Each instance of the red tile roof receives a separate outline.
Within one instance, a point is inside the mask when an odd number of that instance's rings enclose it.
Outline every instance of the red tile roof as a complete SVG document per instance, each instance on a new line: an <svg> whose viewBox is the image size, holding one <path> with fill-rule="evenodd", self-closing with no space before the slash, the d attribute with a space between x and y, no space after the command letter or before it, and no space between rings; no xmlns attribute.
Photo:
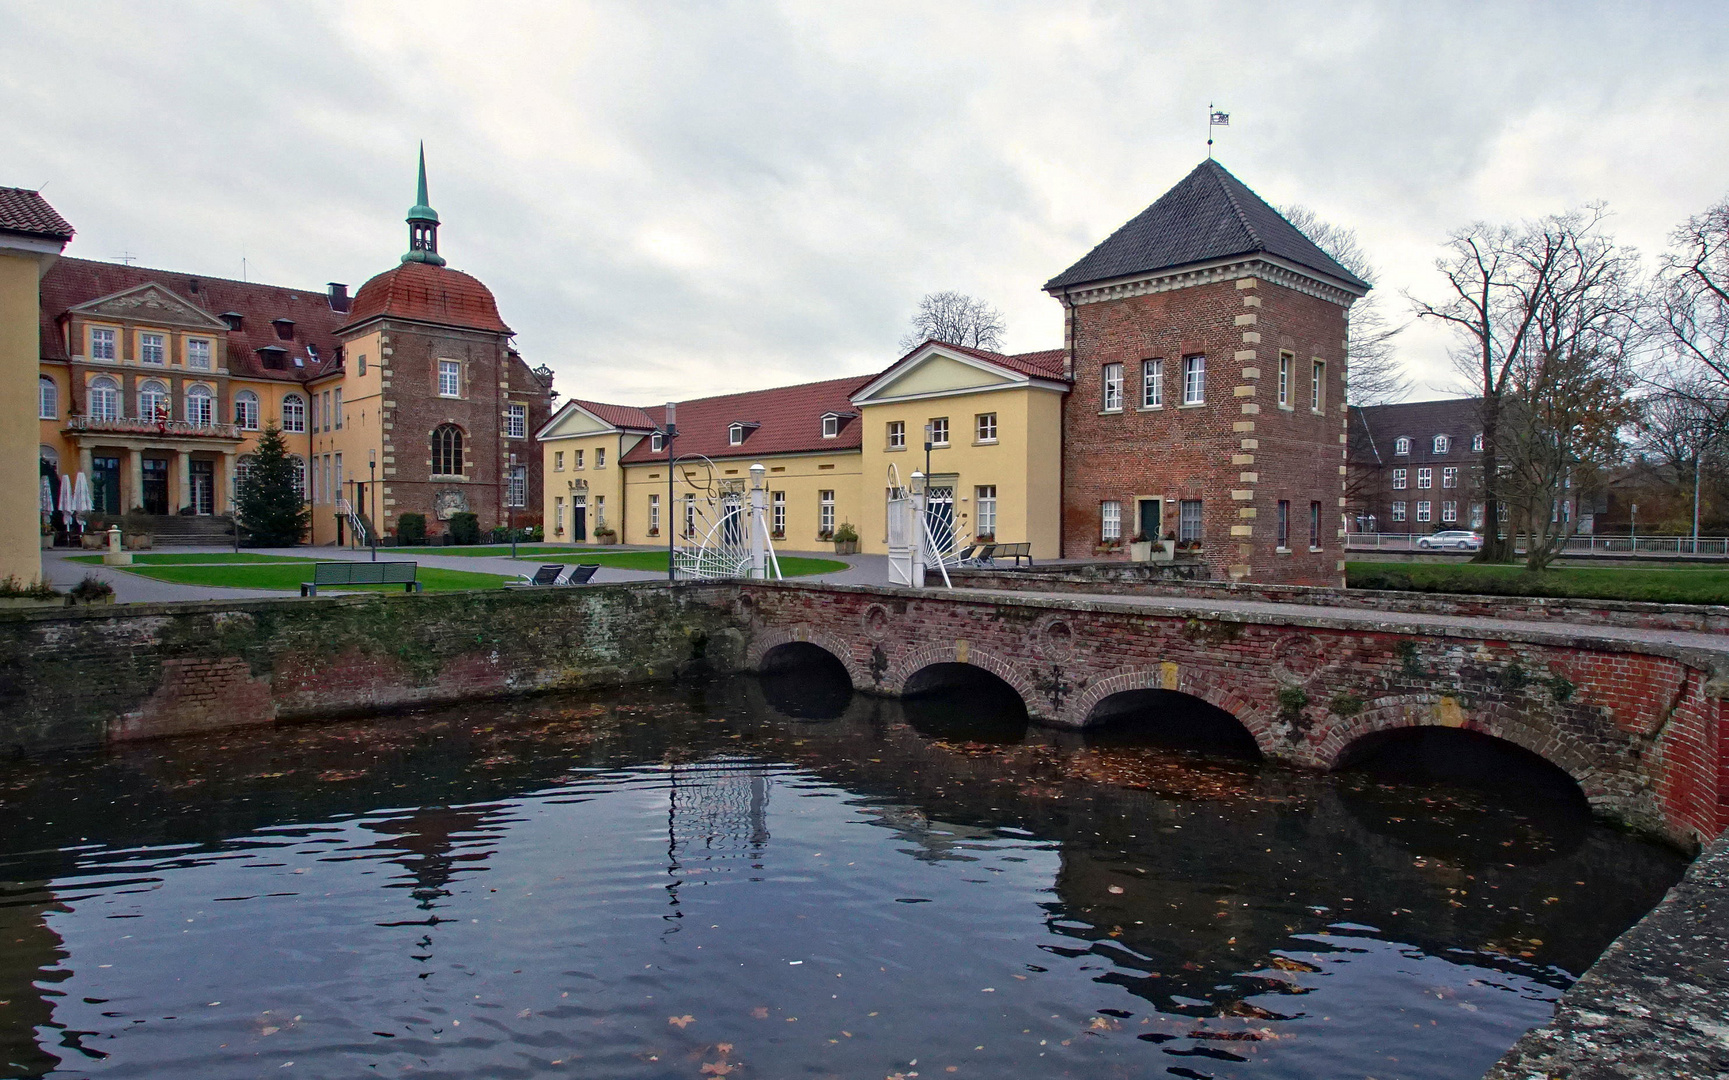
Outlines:
<svg viewBox="0 0 1729 1080"><path fill-rule="evenodd" d="M346 326L355 326L377 316L391 316L440 325L510 334L514 332L501 320L493 294L478 279L459 271L426 263L406 262L374 277L363 285L355 296Z"/></svg>
<svg viewBox="0 0 1729 1080"><path fill-rule="evenodd" d="M877 376L866 375L722 396L677 403L678 436L675 449L678 454L702 454L712 458L751 458L787 453L859 450L862 445L861 429L849 396ZM855 414L843 422L836 438L823 439L821 417L828 412ZM646 438L621 459L626 463L651 462L665 456L652 451ZM729 445L729 427L735 422L760 425L748 430L742 446Z"/></svg>
<svg viewBox="0 0 1729 1080"><path fill-rule="evenodd" d="M0 230L32 236L67 241L74 235L74 228L35 190L0 186Z"/></svg>
<svg viewBox="0 0 1729 1080"><path fill-rule="evenodd" d="M651 430L658 426L662 409L658 407L652 410L632 406L618 405L572 398L568 404L573 404L589 412L603 421L621 429Z"/></svg>
<svg viewBox="0 0 1729 1080"><path fill-rule="evenodd" d="M1004 354L932 339L922 344L906 355L910 356L928 345L932 344L1011 369L1033 377L1069 381L1064 374L1064 349L1038 351L1019 354Z"/></svg>
<svg viewBox="0 0 1729 1080"><path fill-rule="evenodd" d="M349 316L332 310L324 290L306 290L64 257L48 269L41 282L41 346L44 359L67 360L60 319L72 307L152 282L214 318L231 311L243 315L241 330L227 332L229 372L236 377L299 382L338 371L336 327ZM286 370L264 369L258 349L273 345L285 349ZM282 318L293 320L292 340L280 339L272 320ZM310 357L309 348L317 353L317 361Z"/></svg>

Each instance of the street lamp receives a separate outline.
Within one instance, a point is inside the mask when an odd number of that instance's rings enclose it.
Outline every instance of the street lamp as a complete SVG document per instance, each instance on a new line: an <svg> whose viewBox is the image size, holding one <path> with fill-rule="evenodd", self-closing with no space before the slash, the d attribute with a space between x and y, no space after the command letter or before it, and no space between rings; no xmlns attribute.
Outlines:
<svg viewBox="0 0 1729 1080"><path fill-rule="evenodd" d="M372 496L373 510L368 530L371 543L371 560L377 562L378 503L376 473L377 463L376 459L377 453L376 449L369 449L369 481L368 488Z"/></svg>
<svg viewBox="0 0 1729 1080"><path fill-rule="evenodd" d="M924 476L929 477L931 470L931 452L933 448L934 436L934 423L927 422L924 428L924 441L925 461Z"/></svg>
<svg viewBox="0 0 1729 1080"><path fill-rule="evenodd" d="M676 403L668 402L665 407L664 420L662 427L664 447L667 457L668 487L666 517L666 523L668 555L668 581L677 580L674 556L674 485L673 476L675 459L674 454L674 441L678 434L676 422Z"/></svg>
<svg viewBox="0 0 1729 1080"><path fill-rule="evenodd" d="M514 452L509 457L509 469L506 488L507 516L507 526L511 540L511 557L513 561L517 556L517 537L514 526L515 493L514 488L517 466L517 456Z"/></svg>

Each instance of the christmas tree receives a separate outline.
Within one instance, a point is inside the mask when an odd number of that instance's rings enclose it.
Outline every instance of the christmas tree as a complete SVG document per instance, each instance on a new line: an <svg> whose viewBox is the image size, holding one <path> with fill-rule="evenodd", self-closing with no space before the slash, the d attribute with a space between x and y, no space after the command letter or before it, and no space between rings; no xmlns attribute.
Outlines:
<svg viewBox="0 0 1729 1080"><path fill-rule="evenodd" d="M237 521L249 545L268 547L287 547L302 542L310 523L310 511L305 502L302 479L297 461L287 453L285 442L278 427L270 426L264 432L237 491Z"/></svg>

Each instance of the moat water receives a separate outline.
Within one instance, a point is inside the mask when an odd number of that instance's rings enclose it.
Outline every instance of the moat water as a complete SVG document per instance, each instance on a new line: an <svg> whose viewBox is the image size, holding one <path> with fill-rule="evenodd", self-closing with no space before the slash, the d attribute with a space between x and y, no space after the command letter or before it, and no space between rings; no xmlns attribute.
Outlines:
<svg viewBox="0 0 1729 1080"><path fill-rule="evenodd" d="M1593 822L1576 793L1524 759L1446 740L1392 742L1351 772L1313 776L1246 760L1227 725L1193 747L1163 743L1184 702L1150 697L1089 737L1027 726L1016 704L977 686L899 703L856 696L825 672L806 671L154 743L106 753L0 764L0 1076L632 1078L1477 1077L1527 1029L1546 1021L1559 994L1681 874L1679 854Z"/></svg>

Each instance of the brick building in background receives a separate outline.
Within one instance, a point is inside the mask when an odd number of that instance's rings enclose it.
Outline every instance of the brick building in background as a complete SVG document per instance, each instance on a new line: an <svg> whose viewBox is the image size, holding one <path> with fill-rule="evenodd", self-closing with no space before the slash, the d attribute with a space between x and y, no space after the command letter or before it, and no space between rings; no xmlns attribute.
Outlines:
<svg viewBox="0 0 1729 1080"><path fill-rule="evenodd" d="M1427 533L1457 529L1481 529L1484 518L1481 459L1483 450L1478 397L1351 407L1348 449L1347 516L1352 531L1366 533Z"/></svg>
<svg viewBox="0 0 1729 1080"><path fill-rule="evenodd" d="M1074 388L1063 406L1063 556L1093 559L1140 532L1198 542L1215 578L1318 585L1339 583L1343 573L1341 529L1344 484L1346 319L1349 305L1370 287L1336 262L1211 158L1044 288L1066 306L1065 347Z"/></svg>

